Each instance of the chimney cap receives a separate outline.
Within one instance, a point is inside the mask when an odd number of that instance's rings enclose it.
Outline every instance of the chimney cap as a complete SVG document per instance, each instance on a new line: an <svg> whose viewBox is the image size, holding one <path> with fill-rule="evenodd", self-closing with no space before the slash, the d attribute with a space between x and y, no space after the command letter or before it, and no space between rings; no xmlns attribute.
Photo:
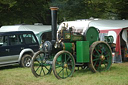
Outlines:
<svg viewBox="0 0 128 85"><path fill-rule="evenodd" d="M51 10L58 10L60 8L56 7L50 7Z"/></svg>

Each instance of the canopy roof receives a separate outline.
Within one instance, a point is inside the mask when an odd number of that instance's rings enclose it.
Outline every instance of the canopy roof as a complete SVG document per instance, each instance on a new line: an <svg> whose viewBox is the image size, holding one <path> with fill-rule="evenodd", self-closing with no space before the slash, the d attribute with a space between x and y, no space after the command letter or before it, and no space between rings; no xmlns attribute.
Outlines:
<svg viewBox="0 0 128 85"><path fill-rule="evenodd" d="M98 28L99 30L103 30L116 29L121 29L127 27L128 27L128 20L78 20L76 21L72 21L62 22L60 25L59 30L57 31L61 30L62 26L64 26L64 24L63 24L64 22L66 27L67 26L69 27L67 28L72 27L75 29L77 30L75 31L79 30L77 31L81 30L82 32L82 34L90 27L92 26Z"/></svg>
<svg viewBox="0 0 128 85"><path fill-rule="evenodd" d="M95 21L91 21L89 24L89 28L91 26L93 26L99 29L99 30L103 30L114 29L121 29L127 27L128 27L128 20L93 20Z"/></svg>

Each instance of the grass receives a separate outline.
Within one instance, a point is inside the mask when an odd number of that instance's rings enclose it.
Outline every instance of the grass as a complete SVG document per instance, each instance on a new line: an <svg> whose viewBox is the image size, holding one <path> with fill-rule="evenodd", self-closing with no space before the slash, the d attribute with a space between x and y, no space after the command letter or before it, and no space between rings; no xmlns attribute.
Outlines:
<svg viewBox="0 0 128 85"><path fill-rule="evenodd" d="M89 69L83 70L81 70L75 71L73 77L70 77L66 79L60 80L56 79L56 78L53 73L49 75L45 75L47 76L37 78L33 76L33 75L30 68L22 68L17 66L5 67L0 68L0 85L128 85L128 63L119 63L117 64L113 64L109 71L107 71L99 73L92 73Z"/></svg>

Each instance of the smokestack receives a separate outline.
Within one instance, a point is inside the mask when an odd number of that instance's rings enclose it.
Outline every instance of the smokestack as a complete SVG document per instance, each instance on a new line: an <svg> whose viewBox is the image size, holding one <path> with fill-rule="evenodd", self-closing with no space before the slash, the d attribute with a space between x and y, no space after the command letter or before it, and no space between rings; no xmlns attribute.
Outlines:
<svg viewBox="0 0 128 85"><path fill-rule="evenodd" d="M52 40L56 40L57 28L57 13L58 7L50 7L51 11L51 16L52 20L51 18L52 28Z"/></svg>

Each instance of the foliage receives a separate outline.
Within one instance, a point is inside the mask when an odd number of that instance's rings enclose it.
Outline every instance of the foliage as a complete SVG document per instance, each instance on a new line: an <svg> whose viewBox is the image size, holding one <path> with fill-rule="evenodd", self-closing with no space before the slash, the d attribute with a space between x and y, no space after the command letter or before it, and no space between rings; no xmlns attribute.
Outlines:
<svg viewBox="0 0 128 85"><path fill-rule="evenodd" d="M119 0L119 1L115 3L115 8L119 10L117 12L118 14L120 19L128 19L128 10L127 12L128 6L128 0Z"/></svg>
<svg viewBox="0 0 128 85"><path fill-rule="evenodd" d="M0 6L2 7L0 7L1 9L0 14L3 16L0 16L1 22L0 20L0 24L16 24L27 23L32 24L36 22L39 22L45 24L49 24L50 20L49 22L50 16L49 5L48 5L50 1L48 0L37 0L39 1L31 0L16 0L12 1L9 1L12 3L1 1L0 4L3 4L1 5Z"/></svg>
<svg viewBox="0 0 128 85"><path fill-rule="evenodd" d="M37 0L39 1L31 0L16 0L17 3L13 6L12 10L13 10L15 14L16 12L16 16L22 20L19 20L23 23L27 23L32 22L32 23L37 22L44 23L42 24L47 24L47 22L50 22L46 19L50 16L48 14L49 12L48 8L49 10L49 4L48 6L49 0Z"/></svg>
<svg viewBox="0 0 128 85"><path fill-rule="evenodd" d="M12 0L13 1L9 0L6 1L2 0L1 0L0 3L0 25L2 25L4 23L9 23L10 20L9 19L13 18L9 16L11 15L8 13L10 13L10 9L14 3L14 1Z"/></svg>
<svg viewBox="0 0 128 85"><path fill-rule="evenodd" d="M84 0L54 0L56 1L52 2L52 5L55 6L59 7L59 20L60 22L64 20L72 20L81 18L83 15L83 18L86 14L86 10L87 11L84 7L85 7L85 5L83 1Z"/></svg>
<svg viewBox="0 0 128 85"><path fill-rule="evenodd" d="M128 5L128 1L126 0L0 0L0 26L3 25L16 24L20 24L24 23L29 24L37 23L35 22L46 24L50 24L51 20L50 10L50 6L55 6L59 7L58 16L58 23L59 23L66 20L86 19L90 18L91 17L105 19L128 19L128 15L127 17L128 11L127 12Z"/></svg>

